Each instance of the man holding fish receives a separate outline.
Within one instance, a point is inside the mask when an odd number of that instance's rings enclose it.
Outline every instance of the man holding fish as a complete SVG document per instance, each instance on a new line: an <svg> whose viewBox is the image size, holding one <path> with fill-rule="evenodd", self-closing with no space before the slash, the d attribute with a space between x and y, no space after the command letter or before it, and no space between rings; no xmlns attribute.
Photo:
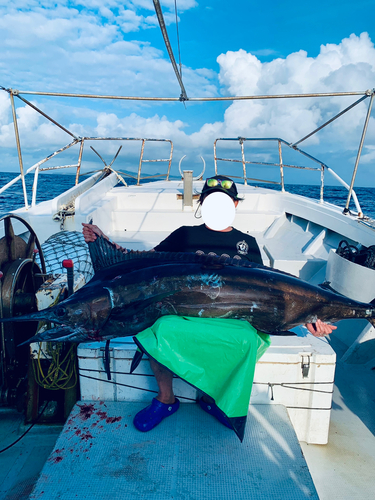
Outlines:
<svg viewBox="0 0 375 500"><path fill-rule="evenodd" d="M163 316L153 326L138 334L134 339L141 349L149 355L150 363L160 391L149 405L135 416L134 425L139 431L146 432L154 428L165 418L176 412L179 407L179 401L173 394L173 372L199 389L205 394L199 401L201 408L218 419L224 425L234 430L242 441L256 360L265 352L270 342L269 336L258 332L246 321L216 318L190 318L175 316ZM232 227L236 208L240 200L235 182L224 176L215 176L206 180L199 201L200 207L205 224L194 226L183 226L174 231L153 250L161 252L189 252L222 255L235 259L242 259L262 265L261 254L255 238ZM321 337L330 334L336 327L318 320L314 323L307 323L306 327L313 336ZM83 233L86 243L94 242L99 235L108 239L97 226L90 224L83 224ZM240 365L241 373L236 377L231 375ZM183 330L186 335L174 335L176 330ZM119 251L127 252L118 245L114 244ZM228 340L229 329L232 337ZM221 341L224 334L226 341Z"/></svg>

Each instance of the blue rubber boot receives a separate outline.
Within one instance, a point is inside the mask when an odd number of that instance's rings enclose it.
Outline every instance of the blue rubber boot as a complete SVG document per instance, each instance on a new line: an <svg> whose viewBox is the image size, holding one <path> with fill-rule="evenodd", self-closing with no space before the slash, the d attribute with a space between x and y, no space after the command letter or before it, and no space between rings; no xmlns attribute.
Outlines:
<svg viewBox="0 0 375 500"><path fill-rule="evenodd" d="M206 403L202 398L200 399L199 400L199 404L202 409L214 417L221 423L227 427L231 429L233 429L228 420L225 416L224 414L218 407L215 403Z"/></svg>
<svg viewBox="0 0 375 500"><path fill-rule="evenodd" d="M171 415L179 409L180 401L175 397L175 403L171 404L164 404L153 397L151 404L136 414L133 421L134 425L136 429L142 432L147 432L151 430L157 426L163 419Z"/></svg>

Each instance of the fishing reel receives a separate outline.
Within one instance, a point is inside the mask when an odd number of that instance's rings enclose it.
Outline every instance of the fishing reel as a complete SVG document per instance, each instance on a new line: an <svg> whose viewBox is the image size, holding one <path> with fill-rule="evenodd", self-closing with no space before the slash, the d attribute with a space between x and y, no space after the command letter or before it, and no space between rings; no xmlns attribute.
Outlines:
<svg viewBox="0 0 375 500"><path fill-rule="evenodd" d="M0 316L4 318L17 316L37 311L36 292L45 280L46 270L42 249L36 234L30 225L20 217L14 214L5 216L0 219L0 234L4 235L0 238ZM0 348L0 392L0 405L16 407L20 412L23 408L26 391L30 349L28 345L20 346L20 344L35 334L37 327L37 322L26 322L22 323L1 323L0 330L1 343ZM15 234L14 226L19 234Z"/></svg>

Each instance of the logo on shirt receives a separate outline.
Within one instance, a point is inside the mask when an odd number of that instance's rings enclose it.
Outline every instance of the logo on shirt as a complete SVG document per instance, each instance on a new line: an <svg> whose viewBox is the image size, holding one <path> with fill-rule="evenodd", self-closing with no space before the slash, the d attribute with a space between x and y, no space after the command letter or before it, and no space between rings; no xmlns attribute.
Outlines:
<svg viewBox="0 0 375 500"><path fill-rule="evenodd" d="M237 252L242 255L247 255L249 250L249 246L245 240L241 240L243 241L240 241L236 244Z"/></svg>

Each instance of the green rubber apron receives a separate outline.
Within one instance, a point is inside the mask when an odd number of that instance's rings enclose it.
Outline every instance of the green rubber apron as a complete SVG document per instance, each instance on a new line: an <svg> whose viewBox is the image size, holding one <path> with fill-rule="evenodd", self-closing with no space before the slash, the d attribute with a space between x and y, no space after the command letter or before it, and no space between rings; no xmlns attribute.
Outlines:
<svg viewBox="0 0 375 500"><path fill-rule="evenodd" d="M220 319L171 316L165 316L158 319L153 326L139 333L134 339L141 351L151 357L176 375L212 398L218 407L226 416L241 441L243 439L256 362L260 359L270 344L270 335L260 333L247 322L242 320Z"/></svg>

